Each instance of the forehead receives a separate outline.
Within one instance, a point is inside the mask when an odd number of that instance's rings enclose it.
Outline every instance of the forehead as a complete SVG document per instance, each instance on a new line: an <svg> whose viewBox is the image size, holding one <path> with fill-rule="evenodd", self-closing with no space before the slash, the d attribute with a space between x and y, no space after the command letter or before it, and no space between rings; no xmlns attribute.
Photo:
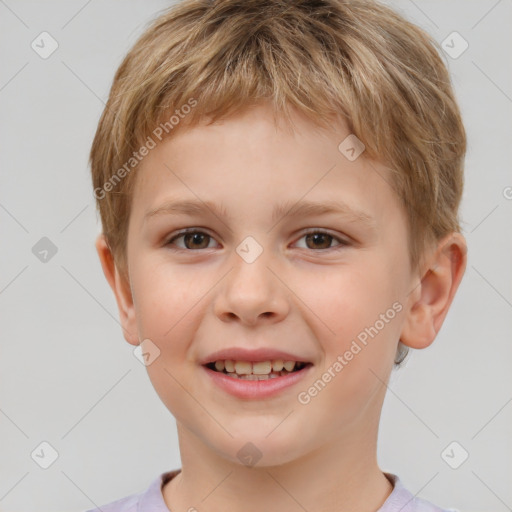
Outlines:
<svg viewBox="0 0 512 512"><path fill-rule="evenodd" d="M177 200L188 203L189 210L201 205L219 206L218 210L227 216L238 216L242 210L254 213L265 208L273 221L302 200L319 203L341 202L362 217L379 222L386 210L398 207L389 172L382 164L366 159L363 154L351 161L341 149L345 149L347 137L352 137L346 123L341 118L328 129L319 127L301 114L293 112L293 128L283 122L277 123L269 106L260 105L212 124L203 123L182 128L159 144L144 159L139 166L132 207L135 215L143 217Z"/></svg>

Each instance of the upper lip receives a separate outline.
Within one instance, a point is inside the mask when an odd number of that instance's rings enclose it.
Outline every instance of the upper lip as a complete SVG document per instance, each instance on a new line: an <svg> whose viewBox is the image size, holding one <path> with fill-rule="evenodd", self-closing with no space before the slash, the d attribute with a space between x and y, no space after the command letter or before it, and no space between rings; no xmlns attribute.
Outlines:
<svg viewBox="0 0 512 512"><path fill-rule="evenodd" d="M215 362L219 360L224 360L245 361L256 362L276 360L294 361L307 363L311 361L303 357L286 352L269 348L250 349L242 348L232 347L217 351L203 358L199 363L203 365Z"/></svg>

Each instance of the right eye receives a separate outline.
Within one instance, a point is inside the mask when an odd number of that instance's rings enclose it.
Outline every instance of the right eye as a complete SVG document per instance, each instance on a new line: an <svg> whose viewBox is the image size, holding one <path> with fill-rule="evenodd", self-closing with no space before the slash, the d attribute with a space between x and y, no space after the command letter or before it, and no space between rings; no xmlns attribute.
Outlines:
<svg viewBox="0 0 512 512"><path fill-rule="evenodd" d="M214 241L213 237L206 233L193 228L187 229L180 232L175 235L167 241L166 246L172 245L176 245L179 250L198 250L210 248L209 241ZM183 246L174 243L175 241L183 238Z"/></svg>

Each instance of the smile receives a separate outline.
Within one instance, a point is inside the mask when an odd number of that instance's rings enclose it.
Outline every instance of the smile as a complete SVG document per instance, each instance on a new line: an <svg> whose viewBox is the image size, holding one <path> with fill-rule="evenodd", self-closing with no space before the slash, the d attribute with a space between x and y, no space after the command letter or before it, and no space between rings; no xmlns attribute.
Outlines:
<svg viewBox="0 0 512 512"><path fill-rule="evenodd" d="M205 365L210 369L214 371L221 372L233 378L256 381L278 378L300 370L310 363L290 361L276 360L261 361L255 362L245 361L219 360Z"/></svg>
<svg viewBox="0 0 512 512"><path fill-rule="evenodd" d="M273 360L252 362L248 361L219 360L202 365L208 375L217 386L230 394L243 399L263 399L272 396L296 383L306 375L312 367L312 363L291 361Z"/></svg>

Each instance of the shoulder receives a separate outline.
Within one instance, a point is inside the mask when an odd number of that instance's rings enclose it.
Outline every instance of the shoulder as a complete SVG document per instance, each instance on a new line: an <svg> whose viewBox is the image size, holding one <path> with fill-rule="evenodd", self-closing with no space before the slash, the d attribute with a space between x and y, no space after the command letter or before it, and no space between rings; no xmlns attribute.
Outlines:
<svg viewBox="0 0 512 512"><path fill-rule="evenodd" d="M96 508L87 510L86 512L150 512L169 512L163 499L162 492L162 485L175 476L181 470L174 470L162 474L152 481L148 488L141 492L132 494L128 496L111 502Z"/></svg>
<svg viewBox="0 0 512 512"><path fill-rule="evenodd" d="M390 480L394 487L392 492L378 512L454 512L453 509L443 509L423 499L416 497L404 487L398 476L386 472L386 477Z"/></svg>

